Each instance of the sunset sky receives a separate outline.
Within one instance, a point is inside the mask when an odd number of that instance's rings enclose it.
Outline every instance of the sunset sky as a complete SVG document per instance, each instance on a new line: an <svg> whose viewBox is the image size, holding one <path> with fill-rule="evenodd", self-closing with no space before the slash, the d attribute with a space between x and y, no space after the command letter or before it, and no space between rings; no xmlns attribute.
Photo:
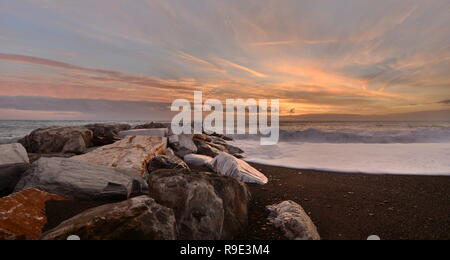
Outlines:
<svg viewBox="0 0 450 260"><path fill-rule="evenodd" d="M0 0L0 119L142 119L161 120L169 117L168 107L175 98L192 98L194 90L203 91L207 98L280 98L283 115L322 114L385 114L450 109L450 0L183 0Z"/></svg>

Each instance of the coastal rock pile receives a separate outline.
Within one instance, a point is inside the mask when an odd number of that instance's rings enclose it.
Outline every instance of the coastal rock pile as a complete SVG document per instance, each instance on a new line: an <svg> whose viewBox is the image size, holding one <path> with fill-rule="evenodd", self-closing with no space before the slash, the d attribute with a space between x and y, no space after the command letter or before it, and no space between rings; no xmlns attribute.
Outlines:
<svg viewBox="0 0 450 260"><path fill-rule="evenodd" d="M45 211L45 203L50 200L65 200L65 198L57 195L51 194L35 189L28 189L4 198L0 199L0 240L37 240L41 235L41 231L47 222Z"/></svg>
<svg viewBox="0 0 450 260"><path fill-rule="evenodd" d="M310 218L306 213L302 207L296 203L292 201L285 201L281 203L276 205L267 206L267 209L270 213L268 219L275 227L280 229L284 234L287 239L294 240L319 240L321 239L316 227Z"/></svg>
<svg viewBox="0 0 450 260"><path fill-rule="evenodd" d="M16 193L26 189L34 188L51 193L63 196L71 199L88 200L127 199L133 196L148 194L148 186L138 173L106 167L88 164L84 164L72 159L60 158L42 158L32 164L30 168L24 175L15 188Z"/></svg>
<svg viewBox="0 0 450 260"><path fill-rule="evenodd" d="M7 144L5 145L0 145L0 197L2 196L9 195L13 191L15 186L20 179L23 173L28 169L29 165L29 159L26 151L24 147L20 144Z"/></svg>
<svg viewBox="0 0 450 260"><path fill-rule="evenodd" d="M177 222L178 239L187 240L209 240L232 239L238 235L244 230L248 223L248 214L247 210L250 195L245 185L231 178L224 177L211 173L207 173L195 172L187 170L160 170L150 174L148 182L151 196L160 204L174 209Z"/></svg>
<svg viewBox="0 0 450 260"><path fill-rule="evenodd" d="M54 127L36 130L22 140L25 148L18 144L0 147L0 168L0 192L13 196L28 198L34 194L43 201L36 210L27 210L28 218L42 221L28 221L33 232L23 231L5 233L4 239L37 239L46 221L45 199L69 200L62 202L49 202L49 205L66 205L79 202L88 206L76 207L66 214L57 214L63 209L48 210L59 216L49 215L49 228L56 227L43 235L41 239L67 239L68 235L77 235L86 240L103 239L183 239L194 240L233 239L239 237L248 225L248 205L251 197L245 182L264 184L268 181L263 174L237 158L243 156L242 150L227 143L230 138L218 135L171 135L171 130L154 123L132 128L128 125L93 124L80 127ZM27 152L33 156L34 161L30 166ZM12 214L4 219L15 218Z"/></svg>
<svg viewBox="0 0 450 260"><path fill-rule="evenodd" d="M175 218L172 210L158 204L151 198L147 196L140 196L118 203L105 205L91 209L72 218L65 221L55 228L47 232L42 236L41 240L65 240L71 235L75 235L79 237L83 240L176 240L176 231Z"/></svg>
<svg viewBox="0 0 450 260"><path fill-rule="evenodd" d="M75 160L87 163L98 165L127 170L132 170L143 175L147 172L147 166L153 157L160 154L164 154L167 147L167 139L163 137L130 136L113 144L101 147L89 153L83 155L72 157Z"/></svg>

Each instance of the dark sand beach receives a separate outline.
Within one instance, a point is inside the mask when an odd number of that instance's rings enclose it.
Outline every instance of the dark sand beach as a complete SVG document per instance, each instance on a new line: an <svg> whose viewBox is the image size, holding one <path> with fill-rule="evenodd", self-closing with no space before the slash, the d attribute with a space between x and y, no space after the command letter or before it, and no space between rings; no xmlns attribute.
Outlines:
<svg viewBox="0 0 450 260"><path fill-rule="evenodd" d="M271 182L264 186L250 185L253 198L250 208L250 225L245 239L269 240L282 239L282 236L265 221L266 217L265 206L287 200L292 200L303 206L318 228L320 234L324 240L364 240L371 235L378 235L384 240L450 240L450 177L415 176L377 175L330 173L326 172L290 169L252 164L258 169L265 173Z"/></svg>

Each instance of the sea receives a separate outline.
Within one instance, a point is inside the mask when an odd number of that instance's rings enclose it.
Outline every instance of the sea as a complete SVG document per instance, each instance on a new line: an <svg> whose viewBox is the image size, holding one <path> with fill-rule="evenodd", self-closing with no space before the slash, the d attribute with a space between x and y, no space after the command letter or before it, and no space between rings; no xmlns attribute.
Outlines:
<svg viewBox="0 0 450 260"><path fill-rule="evenodd" d="M233 136L235 139L234 144L244 150L247 154L246 161L275 166L279 166L297 169L306 169L348 173L389 174L424 175L443 175L450 176L450 122L318 122L290 121L280 123L280 142L275 146L260 146L260 136ZM0 121L0 144L13 143L35 129L53 126L75 126L96 123L127 123L133 125L144 123L144 121Z"/></svg>

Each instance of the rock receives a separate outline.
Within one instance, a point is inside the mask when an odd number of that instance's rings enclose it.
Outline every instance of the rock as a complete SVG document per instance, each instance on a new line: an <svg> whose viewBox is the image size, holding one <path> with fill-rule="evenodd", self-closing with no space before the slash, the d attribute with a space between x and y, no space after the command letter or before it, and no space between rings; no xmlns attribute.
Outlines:
<svg viewBox="0 0 450 260"><path fill-rule="evenodd" d="M64 154L82 154L86 152L87 150L86 144L85 144L84 140L81 135L80 136L71 138L64 146L62 152Z"/></svg>
<svg viewBox="0 0 450 260"><path fill-rule="evenodd" d="M39 239L42 229L47 222L45 211L45 203L50 200L65 200L65 198L57 195L51 194L35 189L28 189L1 199L0 200L0 240L34 240Z"/></svg>
<svg viewBox="0 0 450 260"><path fill-rule="evenodd" d="M148 172L151 173L157 170L162 169L189 169L188 165L182 160L176 156L172 156L158 155L153 158L148 165Z"/></svg>
<svg viewBox="0 0 450 260"><path fill-rule="evenodd" d="M183 157L188 154L193 154L197 153L197 147L194 142L193 140L193 136L191 135L174 135L169 137L169 143L170 147L174 150L176 155L181 158L185 158Z"/></svg>
<svg viewBox="0 0 450 260"><path fill-rule="evenodd" d="M195 154L189 154L184 157L184 161L188 164L187 165L193 168L203 168L212 169L212 165L211 163L213 160L213 158L208 156L201 155Z"/></svg>
<svg viewBox="0 0 450 260"><path fill-rule="evenodd" d="M19 141L26 149L30 153L39 153L43 154L58 153L64 152L64 149L70 150L70 152L83 153L87 148L92 146L93 134L91 130L83 127L49 127L51 128L38 129L34 131L29 135Z"/></svg>
<svg viewBox="0 0 450 260"><path fill-rule="evenodd" d="M193 139L195 140L193 141L198 140L208 142L212 142L212 138L209 136L205 134L194 134Z"/></svg>
<svg viewBox="0 0 450 260"><path fill-rule="evenodd" d="M167 208L158 204L151 198L147 196L140 196L118 203L105 205L91 209L72 218L62 223L57 227L45 233L41 238L43 240L66 240L69 235L76 235L83 240L176 240L176 225L173 210Z"/></svg>
<svg viewBox="0 0 450 260"><path fill-rule="evenodd" d="M171 124L169 123L162 123L152 122L150 123L144 124L135 126L133 129L155 129L170 128Z"/></svg>
<svg viewBox="0 0 450 260"><path fill-rule="evenodd" d="M26 151L24 147L20 144L7 144L3 145L0 145L0 197L11 194L22 175L29 167L29 159Z"/></svg>
<svg viewBox="0 0 450 260"><path fill-rule="evenodd" d="M244 154L244 151L241 149L232 145L226 144L226 146L225 147L229 154L233 155L237 155Z"/></svg>
<svg viewBox="0 0 450 260"><path fill-rule="evenodd" d="M165 154L167 156L172 157L176 156L174 151L170 148L167 148Z"/></svg>
<svg viewBox="0 0 450 260"><path fill-rule="evenodd" d="M154 156L164 154L165 150L167 147L167 139L160 137L150 137L138 136L136 137L128 137L113 144L101 147L89 153L79 156L72 157L72 159L92 164L128 170L132 170L143 175L147 172L147 165Z"/></svg>
<svg viewBox="0 0 450 260"><path fill-rule="evenodd" d="M130 197L148 194L148 186L140 175L136 173L112 168L82 163L73 159L57 158L42 158L31 165L30 169L26 172L15 188L16 192L31 188L36 188L40 190L59 195L72 199L87 200L103 200L111 199L124 200Z"/></svg>
<svg viewBox="0 0 450 260"><path fill-rule="evenodd" d="M112 144L121 139L118 135L119 132L129 130L131 129L131 126L127 124L92 124L84 126L93 132L93 145L96 146L102 146Z"/></svg>
<svg viewBox="0 0 450 260"><path fill-rule="evenodd" d="M123 131L119 133L119 137L124 138L128 136L139 136L158 137L164 137L168 136L169 131L170 130L166 128L162 128L160 129L147 129L133 130Z"/></svg>
<svg viewBox="0 0 450 260"><path fill-rule="evenodd" d="M178 238L184 240L208 240L231 239L235 238L243 232L248 224L248 203L250 195L245 184L239 182L231 178L226 177L211 173L206 173L194 172L187 170L159 170L151 174L148 181L151 192L151 196L160 204L173 209L177 220L177 224Z"/></svg>
<svg viewBox="0 0 450 260"><path fill-rule="evenodd" d="M224 153L222 153L213 160L211 164L215 172L223 175L232 177L240 181L248 183L254 183L264 185L268 183L268 179L265 175L242 160L238 159L231 155Z"/></svg>
<svg viewBox="0 0 450 260"><path fill-rule="evenodd" d="M195 143L197 147L197 153L203 155L211 157L213 157L213 158L220 154L222 151L219 150L213 147L206 142L196 139L198 140L194 140Z"/></svg>
<svg viewBox="0 0 450 260"><path fill-rule="evenodd" d="M217 134L215 133L211 135L211 136L219 138L226 141L233 141L233 138L220 134Z"/></svg>
<svg viewBox="0 0 450 260"><path fill-rule="evenodd" d="M268 220L277 228L282 230L287 239L294 240L319 240L321 239L316 227L310 218L306 213L301 206L296 203L292 201L285 201L277 205L267 206L267 208L270 212Z"/></svg>

